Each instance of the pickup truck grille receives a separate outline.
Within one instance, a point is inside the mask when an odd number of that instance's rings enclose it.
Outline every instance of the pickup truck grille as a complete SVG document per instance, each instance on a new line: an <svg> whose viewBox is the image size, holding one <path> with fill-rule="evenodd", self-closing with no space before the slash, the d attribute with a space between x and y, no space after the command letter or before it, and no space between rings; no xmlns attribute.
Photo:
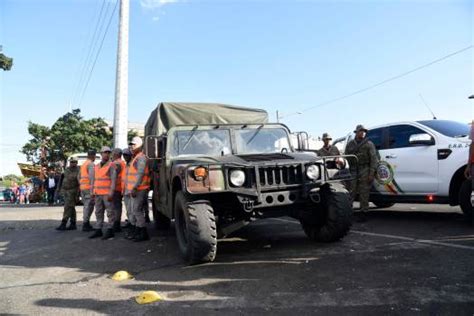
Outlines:
<svg viewBox="0 0 474 316"><path fill-rule="evenodd" d="M303 184L303 176L301 166L297 165L291 165L289 166L262 166L258 167L259 180L261 188L273 187L277 187L281 186Z"/></svg>

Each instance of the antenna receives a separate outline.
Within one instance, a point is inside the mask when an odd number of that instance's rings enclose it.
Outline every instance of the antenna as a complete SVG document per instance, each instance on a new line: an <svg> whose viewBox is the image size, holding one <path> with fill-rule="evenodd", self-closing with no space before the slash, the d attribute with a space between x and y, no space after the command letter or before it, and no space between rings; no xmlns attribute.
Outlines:
<svg viewBox="0 0 474 316"><path fill-rule="evenodd" d="M435 120L437 119L431 108L429 106L423 97L421 93L419 93L419 96L423 103L430 112L433 117L434 121Z"/></svg>

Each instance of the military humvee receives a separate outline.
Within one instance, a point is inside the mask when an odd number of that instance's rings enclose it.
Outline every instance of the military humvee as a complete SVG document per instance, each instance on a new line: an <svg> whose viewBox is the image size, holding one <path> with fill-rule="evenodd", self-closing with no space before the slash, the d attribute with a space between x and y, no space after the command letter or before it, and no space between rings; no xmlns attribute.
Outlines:
<svg viewBox="0 0 474 316"><path fill-rule="evenodd" d="M153 184L153 209L157 228L168 228L171 220L175 220L176 235L180 250L190 264L213 261L216 255L218 238L229 234L256 219L272 217L290 216L299 220L305 233L313 240L327 242L339 240L350 230L352 209L349 195L340 179L332 179L328 168L338 168L334 161L335 157L319 158L314 153L297 151L291 144L289 130L285 125L268 123L268 114L262 110L219 104L189 103L160 103L150 116L145 127L145 153L152 160Z"/></svg>

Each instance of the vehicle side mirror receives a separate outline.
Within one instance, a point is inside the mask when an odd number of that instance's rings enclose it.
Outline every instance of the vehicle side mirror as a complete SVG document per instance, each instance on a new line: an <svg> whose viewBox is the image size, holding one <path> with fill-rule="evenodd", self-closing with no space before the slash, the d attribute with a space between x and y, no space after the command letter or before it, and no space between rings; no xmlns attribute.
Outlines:
<svg viewBox="0 0 474 316"><path fill-rule="evenodd" d="M145 154L147 158L152 159L160 159L159 145L160 137L158 136L147 136L145 139Z"/></svg>
<svg viewBox="0 0 474 316"><path fill-rule="evenodd" d="M414 134L409 137L409 143L413 145L433 145L436 143L435 142L434 138L430 135L426 133L422 133L420 134Z"/></svg>

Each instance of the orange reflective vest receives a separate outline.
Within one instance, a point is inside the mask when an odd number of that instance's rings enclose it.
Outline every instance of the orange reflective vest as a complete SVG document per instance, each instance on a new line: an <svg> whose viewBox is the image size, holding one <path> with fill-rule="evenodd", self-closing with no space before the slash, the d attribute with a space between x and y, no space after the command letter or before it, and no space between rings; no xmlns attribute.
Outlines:
<svg viewBox="0 0 474 316"><path fill-rule="evenodd" d="M132 191L136 184L138 179L138 172L137 167L139 159L146 159L145 155L141 152L135 156L131 162L128 170L127 181L127 191ZM149 167L147 162L146 165L143 176L141 182L137 187L137 191L148 190L150 187L150 182Z"/></svg>
<svg viewBox="0 0 474 316"><path fill-rule="evenodd" d="M117 174L116 180L116 184L115 191L122 192L124 191L124 180L126 172L126 163L122 159L118 159L114 161L114 163L115 165L120 166L120 173Z"/></svg>
<svg viewBox="0 0 474 316"><path fill-rule="evenodd" d="M90 184L88 169L89 165L93 163L93 162L88 159L88 160L81 165L80 170L80 190L90 190L91 188L91 182Z"/></svg>
<svg viewBox="0 0 474 316"><path fill-rule="evenodd" d="M95 165L94 191L95 196L96 195L108 195L110 192L110 188L112 183L111 180L109 173L109 169L114 167L112 162L108 162L102 166L99 164Z"/></svg>

